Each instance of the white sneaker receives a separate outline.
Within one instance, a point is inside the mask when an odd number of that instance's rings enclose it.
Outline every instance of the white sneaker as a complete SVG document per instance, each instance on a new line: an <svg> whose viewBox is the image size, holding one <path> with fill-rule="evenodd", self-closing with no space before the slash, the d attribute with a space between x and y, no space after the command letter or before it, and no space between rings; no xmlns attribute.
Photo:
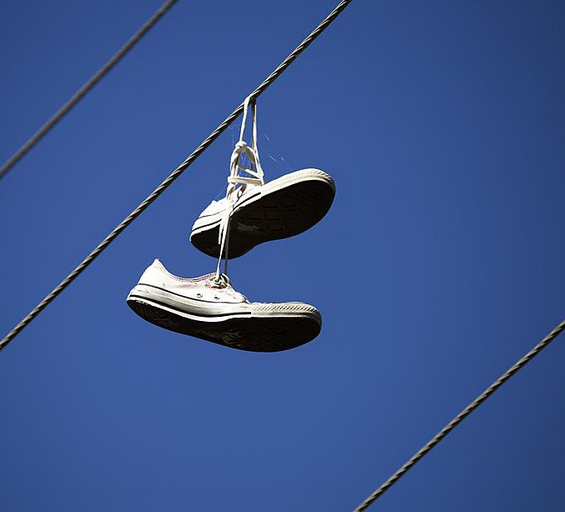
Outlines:
<svg viewBox="0 0 565 512"><path fill-rule="evenodd" d="M303 169L283 176L263 185L248 185L236 190L239 195L233 205L230 221L229 248L229 258L236 258L246 253L257 245L267 241L286 238L302 233L320 221L329 210L335 195L335 187L332 178L323 171L316 169ZM220 252L219 237L220 225L230 207L229 199L225 198L219 201L213 201L201 214L193 225L190 240L196 248L213 257L218 257Z"/></svg>
<svg viewBox="0 0 565 512"><path fill-rule="evenodd" d="M321 315L315 307L300 302L280 303L250 303L247 298L233 289L228 278L223 273L218 280L215 273L195 278L182 278L170 274L157 258L142 275L138 284L132 289L127 298L128 305L140 316L150 322L167 329L242 350L265 352L281 351L297 347L314 339L321 331Z"/></svg>

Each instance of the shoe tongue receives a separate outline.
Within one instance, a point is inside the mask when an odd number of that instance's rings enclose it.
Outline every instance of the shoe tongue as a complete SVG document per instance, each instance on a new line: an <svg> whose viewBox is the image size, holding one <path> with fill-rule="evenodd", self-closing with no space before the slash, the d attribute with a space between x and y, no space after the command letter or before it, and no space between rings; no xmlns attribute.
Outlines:
<svg viewBox="0 0 565 512"><path fill-rule="evenodd" d="M231 281L227 275L222 273L220 277L219 283L216 279L216 274L209 274L207 277L207 281L211 287L226 291L228 295L236 299L241 300L246 303L250 303L246 296L235 290L232 285Z"/></svg>

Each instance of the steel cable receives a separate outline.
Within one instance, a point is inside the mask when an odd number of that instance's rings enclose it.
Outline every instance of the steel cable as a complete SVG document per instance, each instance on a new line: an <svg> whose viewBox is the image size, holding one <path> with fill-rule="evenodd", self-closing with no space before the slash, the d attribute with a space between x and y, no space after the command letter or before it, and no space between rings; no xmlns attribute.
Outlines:
<svg viewBox="0 0 565 512"><path fill-rule="evenodd" d="M67 102L0 168L0 179L27 153L87 94L143 37L169 10L178 0L167 0L139 30L119 49L117 53L108 60Z"/></svg>
<svg viewBox="0 0 565 512"><path fill-rule="evenodd" d="M353 511L356 512L361 512L365 510L370 506L404 475L435 446L472 412L485 401L498 389L545 348L560 334L565 330L565 320L560 324L540 342L536 346L509 369L463 410L410 459L366 499Z"/></svg>
<svg viewBox="0 0 565 512"><path fill-rule="evenodd" d="M80 264L0 341L0 351L4 349L28 324L98 257L119 234L128 226L176 180L215 140L238 116L244 110L242 102L169 176L102 241ZM257 99L290 65L339 15L353 0L342 0L328 16L295 49L250 95L251 100Z"/></svg>

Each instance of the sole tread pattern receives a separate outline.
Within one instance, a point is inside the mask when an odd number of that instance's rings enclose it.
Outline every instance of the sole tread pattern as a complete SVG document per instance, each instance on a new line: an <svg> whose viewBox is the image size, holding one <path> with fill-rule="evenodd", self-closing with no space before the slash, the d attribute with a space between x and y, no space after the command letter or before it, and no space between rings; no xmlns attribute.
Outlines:
<svg viewBox="0 0 565 512"><path fill-rule="evenodd" d="M240 350L259 352L275 352L287 350L300 346L314 339L319 333L321 329L320 319L315 315L297 316L263 317L235 318L214 322L193 320L163 308L144 299L136 298L128 298L127 303L134 312L146 320L160 327L179 333L192 336Z"/></svg>
<svg viewBox="0 0 565 512"><path fill-rule="evenodd" d="M319 180L311 180L293 184L274 192L265 195L258 200L236 211L232 216L230 227L229 254L230 259L240 257L257 245L269 241L287 238L298 235L318 223L326 214L331 206L335 193L333 186L327 182ZM199 250L213 257L219 257L219 247L218 242L219 222L208 229L191 235L191 241Z"/></svg>

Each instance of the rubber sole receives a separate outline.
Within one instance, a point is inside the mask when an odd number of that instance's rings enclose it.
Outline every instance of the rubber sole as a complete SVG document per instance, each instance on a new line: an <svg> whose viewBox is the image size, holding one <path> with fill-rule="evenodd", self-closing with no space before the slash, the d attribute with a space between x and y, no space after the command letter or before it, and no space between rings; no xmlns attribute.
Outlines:
<svg viewBox="0 0 565 512"><path fill-rule="evenodd" d="M269 192L269 185L276 185L276 180L264 186L266 192L235 209L230 222L229 259L240 257L257 245L269 241L287 238L300 234L316 224L325 216L332 204L335 194L333 182L327 174L316 170L319 176L314 178L308 176ZM219 217L209 225L193 229L190 239L195 247L206 254L217 258L219 254L218 238L220 221ZM295 174L303 172L298 170Z"/></svg>
<svg viewBox="0 0 565 512"><path fill-rule="evenodd" d="M127 303L134 312L146 320L158 326L175 332L192 336L216 343L228 347L241 350L259 352L275 352L287 350L300 346L314 339L319 333L321 329L321 320L318 314L309 313L298 316L287 315L258 317L250 315L234 317L197 319L192 316L154 302L148 299L134 296L130 294L127 299Z"/></svg>

